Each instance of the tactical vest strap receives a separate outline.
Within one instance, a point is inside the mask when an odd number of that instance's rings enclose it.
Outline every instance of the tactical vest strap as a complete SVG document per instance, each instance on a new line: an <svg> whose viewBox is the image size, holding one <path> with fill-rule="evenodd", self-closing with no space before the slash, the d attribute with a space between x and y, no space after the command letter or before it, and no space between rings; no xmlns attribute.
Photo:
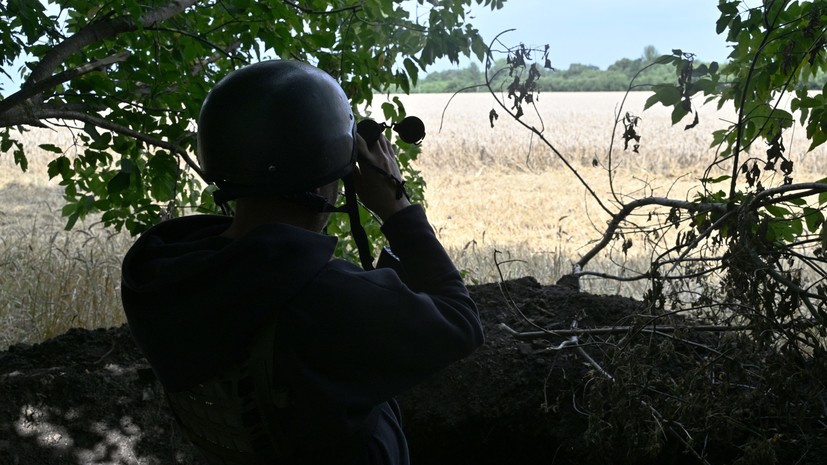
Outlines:
<svg viewBox="0 0 827 465"><path fill-rule="evenodd" d="M290 455L289 441L280 424L281 410L287 407L290 401L288 389L278 383L274 368L274 344L277 317L273 316L260 332L244 358L217 377L181 392L167 393L168 400L179 424L193 443L204 452L211 464L229 465L266 463L271 464L278 463Z"/></svg>

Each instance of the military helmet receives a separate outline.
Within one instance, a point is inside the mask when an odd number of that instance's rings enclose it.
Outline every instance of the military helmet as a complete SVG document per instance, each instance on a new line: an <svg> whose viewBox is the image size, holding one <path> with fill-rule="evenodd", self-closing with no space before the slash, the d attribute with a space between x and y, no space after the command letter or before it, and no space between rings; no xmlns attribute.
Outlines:
<svg viewBox="0 0 827 465"><path fill-rule="evenodd" d="M207 179L225 191L224 200L246 195L279 194L302 192L330 183L351 173L355 162L355 124L350 104L341 87L329 74L309 64L288 60L271 60L248 65L229 74L212 89L203 103L198 122L197 156Z"/></svg>

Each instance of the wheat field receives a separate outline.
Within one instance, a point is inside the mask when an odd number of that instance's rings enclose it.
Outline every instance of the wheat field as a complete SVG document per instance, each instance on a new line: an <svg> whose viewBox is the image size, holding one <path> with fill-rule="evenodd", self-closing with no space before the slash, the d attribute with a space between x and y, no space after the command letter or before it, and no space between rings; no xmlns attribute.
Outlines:
<svg viewBox="0 0 827 465"><path fill-rule="evenodd" d="M715 156L715 149L710 147L712 131L726 127L735 117L734 111L699 103L699 123L693 130L684 130L685 122L672 126L669 110L659 105L643 111L648 92L626 93L554 93L540 95L534 112L527 111L521 119L527 125L542 129L542 134L560 156L505 113L491 94L419 95L401 97L408 114L422 117L428 132L417 164L428 184L426 195L429 215L442 240L460 266L471 278L485 283L498 279L502 270L507 278L531 275L549 284L567 272L593 241L598 240L609 217L593 201L573 170L603 199L609 202L614 193L621 199L655 195L683 199L692 198L705 167ZM785 139L789 155L796 162L798 181L823 179L827 166L824 147L808 154L804 129L798 128ZM605 256L591 262L592 271L622 274L624 269L645 270L648 264L647 251L638 249L615 259ZM637 130L641 137L639 153L623 149L621 125L612 139L616 118L628 113L642 118ZM585 279L583 284L588 291L640 296L643 284L627 284ZM494 250L502 252L499 258L515 260L498 270L494 263ZM500 116L491 127L488 114L493 108ZM712 171L709 176L727 174L730 167L724 163L720 172ZM573 169L568 169L560 158L567 160ZM608 168L613 167L611 183Z"/></svg>
<svg viewBox="0 0 827 465"><path fill-rule="evenodd" d="M599 236L608 218L560 157L603 199L655 195L690 199L706 164L716 153L709 148L711 132L735 117L731 112L707 106L700 109L700 125L686 132L682 125L672 126L667 109L656 107L642 112L647 93L630 94L621 108L624 93L553 93L540 95L535 111L530 111L520 120L539 129L560 156L505 113L490 94L422 94L399 96L409 114L422 118L428 131L416 166L426 181L427 212L436 232L470 283L482 283L531 275L543 283L554 283ZM71 231L63 231L61 188L45 174L49 156L36 147L44 142L70 149L73 140L67 133L37 128L23 137L30 157L30 171L22 174L6 154L0 156L0 334L0 350L16 342L36 342L61 333L72 326L104 327L123 323L119 297L120 260L133 238L105 230L92 217ZM800 129L786 139L789 154L797 164L799 180L819 180L827 170L823 148L806 154L807 143ZM591 270L622 274L624 269L645 270L649 260L646 250L635 249L625 256L606 254L592 261ZM627 112L640 117L640 152L625 151L618 134L612 139L616 116ZM644 285L584 279L584 289L596 293L618 293L639 297ZM493 108L500 115L491 128L488 115ZM376 109L385 99L375 100ZM613 168L610 184L608 166Z"/></svg>

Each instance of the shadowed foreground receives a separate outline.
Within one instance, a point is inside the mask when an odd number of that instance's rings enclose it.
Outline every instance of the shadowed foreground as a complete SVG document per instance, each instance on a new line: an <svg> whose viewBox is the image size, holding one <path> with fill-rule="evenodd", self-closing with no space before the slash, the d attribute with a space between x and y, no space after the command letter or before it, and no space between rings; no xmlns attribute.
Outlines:
<svg viewBox="0 0 827 465"><path fill-rule="evenodd" d="M497 284L469 288L480 308L487 331L487 343L471 357L454 365L400 398L414 464L505 464L702 463L699 451L708 463L827 463L827 407L824 394L824 360L817 360L789 389L797 389L797 419L773 418L775 435L761 437L764 425L754 423L745 408L738 419L735 407L748 404L756 411L772 408L774 400L765 393L732 385L725 388L689 376L694 350L676 344L670 353L647 336L636 342L645 376L635 371L636 366L613 366L621 360L599 344L584 347L602 366L615 371L616 382L609 382L576 349L550 350L565 339L519 341L497 326L500 322L522 331L535 329L512 310ZM103 330L73 330L52 340L33 346L14 346L0 356L0 464L197 464L200 460L173 423L150 367L138 352L126 327ZM504 283L518 308L533 321L544 326L566 329L576 320L580 328L613 325L645 311L642 303L618 297L593 296L557 286L541 286L530 277ZM625 370L637 381L653 372L665 373L702 395L712 392L726 397L688 401L689 393L676 410L669 410L669 402L644 392L632 393L622 382ZM721 404L733 406L727 419L707 418L709 409ZM755 434L744 434L737 428L728 435L720 434L737 422L748 423ZM692 344L711 346L721 341L707 334ZM621 335L597 341L614 347ZM685 443L683 431L702 442ZM657 405L660 417L640 405ZM773 361L765 358L768 371Z"/></svg>

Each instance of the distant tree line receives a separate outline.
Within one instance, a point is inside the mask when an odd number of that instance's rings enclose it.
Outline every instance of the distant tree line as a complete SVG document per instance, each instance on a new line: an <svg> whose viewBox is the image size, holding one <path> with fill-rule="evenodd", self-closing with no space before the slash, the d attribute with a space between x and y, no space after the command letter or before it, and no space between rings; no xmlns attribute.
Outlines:
<svg viewBox="0 0 827 465"><path fill-rule="evenodd" d="M541 91L575 92L596 91L625 91L636 74L657 60L660 55L653 46L647 46L641 57L636 59L622 58L603 70L596 66L576 63L570 65L568 69L543 70L543 78L537 81ZM427 93L453 93L463 89L467 92L487 92L486 88L482 85L485 81L485 72L478 64L473 62L465 69L453 69L430 73L419 81L410 92ZM632 90L649 90L651 85L659 84L674 83L676 79L674 66L660 65L656 64L642 71L635 81L636 87ZM823 72L807 83L808 89L822 89L827 83L827 75ZM497 61L489 72L489 76L497 70L507 68L505 59ZM502 80L507 86L508 78Z"/></svg>

